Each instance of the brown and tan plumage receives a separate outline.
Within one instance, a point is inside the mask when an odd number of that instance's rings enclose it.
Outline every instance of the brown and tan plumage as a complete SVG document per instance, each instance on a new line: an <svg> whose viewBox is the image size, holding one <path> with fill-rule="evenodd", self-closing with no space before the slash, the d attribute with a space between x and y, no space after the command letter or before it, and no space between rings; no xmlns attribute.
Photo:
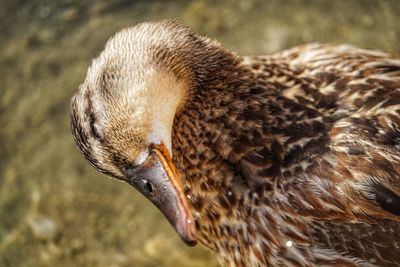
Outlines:
<svg viewBox="0 0 400 267"><path fill-rule="evenodd" d="M192 244L198 240L217 254L223 266L400 266L400 59L385 53L360 49L351 46L312 44L298 47L269 56L239 57L217 43L195 33L175 21L141 23L119 33L108 42L104 51L93 63L84 82L72 100L71 115L73 135L82 153L100 171L132 184L158 206L185 241Z"/></svg>

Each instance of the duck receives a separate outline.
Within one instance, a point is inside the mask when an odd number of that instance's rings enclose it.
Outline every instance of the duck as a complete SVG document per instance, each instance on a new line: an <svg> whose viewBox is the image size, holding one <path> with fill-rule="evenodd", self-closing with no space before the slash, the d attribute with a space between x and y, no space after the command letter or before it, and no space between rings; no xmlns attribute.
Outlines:
<svg viewBox="0 0 400 267"><path fill-rule="evenodd" d="M79 149L85 157L98 171L132 185L161 211L185 243L192 246L199 242L214 253L223 267L295 266L400 266L400 57L386 53L342 44L305 44L266 56L240 56L210 38L197 33L175 19L140 23L115 34L89 68L85 79L72 98L70 112L72 134Z"/></svg>

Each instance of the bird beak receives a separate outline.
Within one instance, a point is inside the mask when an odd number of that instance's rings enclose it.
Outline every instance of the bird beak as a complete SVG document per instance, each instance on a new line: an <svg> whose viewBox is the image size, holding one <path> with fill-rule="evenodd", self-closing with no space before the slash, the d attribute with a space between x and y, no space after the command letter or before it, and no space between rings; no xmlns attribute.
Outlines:
<svg viewBox="0 0 400 267"><path fill-rule="evenodd" d="M196 231L193 218L188 205L180 178L170 156L168 151L163 144L153 146L148 157L144 163L129 171L128 178L128 182L132 185L158 207L178 233L186 244L193 246L197 244Z"/></svg>

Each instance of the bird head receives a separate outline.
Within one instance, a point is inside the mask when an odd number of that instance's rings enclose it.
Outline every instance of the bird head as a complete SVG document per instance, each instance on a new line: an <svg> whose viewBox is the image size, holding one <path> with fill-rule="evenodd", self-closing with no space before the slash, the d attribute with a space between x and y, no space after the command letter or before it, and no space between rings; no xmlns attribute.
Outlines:
<svg viewBox="0 0 400 267"><path fill-rule="evenodd" d="M71 101L71 125L73 136L80 150L91 164L101 172L129 183L155 204L164 214L187 244L196 244L196 232L191 212L183 188L182 182L172 160L171 135L174 117L184 105L193 84L192 80L193 74L190 64L196 64L190 59L194 47L199 46L205 39L196 36L186 27L174 21L162 21L164 22L142 23L118 33L108 41L103 52L93 62L87 73L86 78Z"/></svg>

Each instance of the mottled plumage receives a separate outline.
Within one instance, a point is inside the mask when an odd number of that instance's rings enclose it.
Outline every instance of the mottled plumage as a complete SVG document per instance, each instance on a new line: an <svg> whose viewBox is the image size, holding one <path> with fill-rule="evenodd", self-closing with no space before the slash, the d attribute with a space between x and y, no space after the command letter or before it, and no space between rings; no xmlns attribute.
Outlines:
<svg viewBox="0 0 400 267"><path fill-rule="evenodd" d="M304 45L269 56L240 57L204 37L197 35L178 23L168 21L142 24L117 35L94 64L93 69L73 100L71 108L72 129L78 145L87 158L102 171L125 181L124 170L130 166L140 165L143 160L139 160L139 146L149 147L155 138L147 138L157 129L128 124L142 113L126 118L127 111L121 103L129 104L130 88L126 93L120 88L130 83L131 72L138 72L136 65L157 69L155 73L175 76L169 83L156 83L179 85L169 87L161 102L150 102L156 105L175 95L181 96L173 106L162 110L173 115L173 123L167 136L161 143L171 143L169 150L180 177L185 196L194 219L198 240L217 254L222 266L400 266L400 59L385 53L360 49L346 45ZM141 46L137 53L148 53L153 66L137 63L137 56L132 56L136 62L124 61L130 53L120 56L115 50ZM151 100L141 94L139 98L145 102ZM141 82L151 76L142 75ZM141 38L129 38L130 33ZM157 88L152 93L157 98ZM98 108L99 103L108 108Z"/></svg>

